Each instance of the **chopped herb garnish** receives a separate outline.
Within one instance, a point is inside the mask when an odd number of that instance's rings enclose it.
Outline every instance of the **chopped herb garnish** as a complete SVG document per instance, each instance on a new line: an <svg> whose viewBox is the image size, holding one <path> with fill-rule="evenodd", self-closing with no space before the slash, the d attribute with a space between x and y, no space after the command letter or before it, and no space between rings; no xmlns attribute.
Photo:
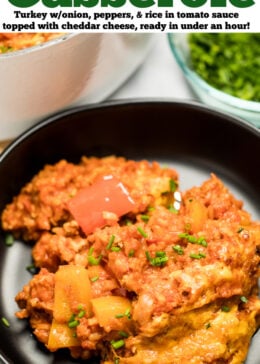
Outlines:
<svg viewBox="0 0 260 364"><path fill-rule="evenodd" d="M122 339L121 339L117 341L113 340L110 342L112 346L115 350L122 348L125 344L125 341Z"/></svg>
<svg viewBox="0 0 260 364"><path fill-rule="evenodd" d="M98 258L93 257L93 252L94 250L92 246L89 250L88 255L88 263L91 265L99 265L102 258L102 254L101 256L100 254Z"/></svg>
<svg viewBox="0 0 260 364"><path fill-rule="evenodd" d="M230 307L226 306L222 306L221 309L223 312L229 312L230 311Z"/></svg>
<svg viewBox="0 0 260 364"><path fill-rule="evenodd" d="M179 245L175 245L171 248L179 255L183 255L184 253L184 249Z"/></svg>
<svg viewBox="0 0 260 364"><path fill-rule="evenodd" d="M205 325L206 329L208 329L212 326L211 325L210 323L206 323Z"/></svg>
<svg viewBox="0 0 260 364"><path fill-rule="evenodd" d="M113 246L112 248L111 246L111 251L116 252L118 252L122 249L118 246Z"/></svg>
<svg viewBox="0 0 260 364"><path fill-rule="evenodd" d="M260 33L239 33L223 33L225 32L211 34L211 33L196 33L191 34L188 39L188 43L190 51L190 60L193 70L201 77L212 86L226 93L242 99L260 102L260 86L259 82L260 76L260 69L259 65L260 49L259 45L260 39Z"/></svg>
<svg viewBox="0 0 260 364"><path fill-rule="evenodd" d="M131 249L128 254L128 257L133 257L135 253L134 249Z"/></svg>
<svg viewBox="0 0 260 364"><path fill-rule="evenodd" d="M241 233L244 229L245 228L241 227L237 230L237 233Z"/></svg>
<svg viewBox="0 0 260 364"><path fill-rule="evenodd" d="M200 245L204 246L205 247L209 246L208 245L204 237L199 237L197 240L197 244Z"/></svg>
<svg viewBox="0 0 260 364"><path fill-rule="evenodd" d="M152 266L156 266L161 267L165 265L168 260L168 258L165 252L159 251L156 252L154 258L151 257L149 252L147 251L145 252L147 260L149 261Z"/></svg>
<svg viewBox="0 0 260 364"><path fill-rule="evenodd" d="M117 357L115 358L114 359L114 364L119 364L120 363L120 359L121 358Z"/></svg>
<svg viewBox="0 0 260 364"><path fill-rule="evenodd" d="M15 240L14 239L13 235L9 233L5 235L5 245L9 247L13 245Z"/></svg>
<svg viewBox="0 0 260 364"><path fill-rule="evenodd" d="M141 216L142 221L147 222L149 221L150 217L151 216L147 215L144 214L142 215Z"/></svg>
<svg viewBox="0 0 260 364"><path fill-rule="evenodd" d="M118 334L123 337L128 338L129 336L127 332L123 331L119 331Z"/></svg>
<svg viewBox="0 0 260 364"><path fill-rule="evenodd" d="M76 315L74 314L72 314L69 320L69 322L71 322L75 320Z"/></svg>
<svg viewBox="0 0 260 364"><path fill-rule="evenodd" d="M38 268L33 264L29 265L26 267L26 269L27 271L32 274L36 274L38 270Z"/></svg>
<svg viewBox="0 0 260 364"><path fill-rule="evenodd" d="M199 252L198 254L196 253L192 253L190 254L190 258L195 259L199 259L204 258L207 256L203 253Z"/></svg>
<svg viewBox="0 0 260 364"><path fill-rule="evenodd" d="M172 179L171 178L169 182L170 192L175 192L177 188L178 184Z"/></svg>
<svg viewBox="0 0 260 364"><path fill-rule="evenodd" d="M122 318L126 315L122 314L119 314L115 315L115 318Z"/></svg>
<svg viewBox="0 0 260 364"><path fill-rule="evenodd" d="M6 327L9 328L10 326L10 324L8 320L6 319L8 318L2 317L1 320L2 324Z"/></svg>
<svg viewBox="0 0 260 364"><path fill-rule="evenodd" d="M142 229L143 228L139 226L138 228L137 226L137 230L143 237L147 238L148 236L146 232Z"/></svg>
<svg viewBox="0 0 260 364"><path fill-rule="evenodd" d="M243 303L247 303L248 301L248 300L245 296L241 296L240 299Z"/></svg>
<svg viewBox="0 0 260 364"><path fill-rule="evenodd" d="M79 319L85 316L86 312L83 307L82 305L79 305L77 309L79 310L77 311L79 311L77 315L76 314L72 314L68 322L68 326L71 328L73 328L79 325L79 323L80 323L78 319Z"/></svg>
<svg viewBox="0 0 260 364"><path fill-rule="evenodd" d="M180 233L178 236L183 239L186 239L189 243L201 245L205 247L207 247L208 244L207 243L204 237L198 237L198 238L185 232L184 233Z"/></svg>
<svg viewBox="0 0 260 364"><path fill-rule="evenodd" d="M113 244L115 239L115 235L113 234L110 238L110 239L106 247L107 250L110 250Z"/></svg>
<svg viewBox="0 0 260 364"><path fill-rule="evenodd" d="M179 211L180 210L178 210L173 206L168 206L168 210L173 213L177 214Z"/></svg>
<svg viewBox="0 0 260 364"><path fill-rule="evenodd" d="M68 324L69 329L70 328L74 328L78 326L80 322L78 321L80 320L72 320L74 321L69 321Z"/></svg>
<svg viewBox="0 0 260 364"><path fill-rule="evenodd" d="M113 246L114 241L115 239L115 235L112 235L106 247L107 250L110 250L114 252L118 252L122 249L118 246Z"/></svg>
<svg viewBox="0 0 260 364"><path fill-rule="evenodd" d="M81 309L77 316L79 318L81 318L85 316L86 312L85 310Z"/></svg>
<svg viewBox="0 0 260 364"><path fill-rule="evenodd" d="M127 317L129 319L131 319L131 312L129 307L124 313L122 313L115 315L116 318L120 318Z"/></svg>
<svg viewBox="0 0 260 364"><path fill-rule="evenodd" d="M99 278L99 276L95 276L91 278L90 277L91 282L96 282Z"/></svg>
<svg viewBox="0 0 260 364"><path fill-rule="evenodd" d="M129 308L125 311L124 315L129 319L131 319L131 312Z"/></svg>

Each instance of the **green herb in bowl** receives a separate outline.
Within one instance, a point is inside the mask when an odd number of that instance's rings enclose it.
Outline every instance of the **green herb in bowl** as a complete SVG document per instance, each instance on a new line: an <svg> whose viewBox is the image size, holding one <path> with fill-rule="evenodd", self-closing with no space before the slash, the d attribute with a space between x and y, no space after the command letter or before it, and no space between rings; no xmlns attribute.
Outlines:
<svg viewBox="0 0 260 364"><path fill-rule="evenodd" d="M188 38L188 42L190 49L191 65L194 71L210 85L224 92L241 99L260 102L260 33L191 33Z"/></svg>

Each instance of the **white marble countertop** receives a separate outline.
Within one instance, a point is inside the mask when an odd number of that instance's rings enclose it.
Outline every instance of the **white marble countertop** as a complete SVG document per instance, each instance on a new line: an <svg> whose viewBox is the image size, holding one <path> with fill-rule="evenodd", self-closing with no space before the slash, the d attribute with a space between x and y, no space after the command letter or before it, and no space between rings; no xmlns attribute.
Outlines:
<svg viewBox="0 0 260 364"><path fill-rule="evenodd" d="M172 54L168 43L167 34L155 35L154 43L142 65L137 70L114 94L109 97L110 100L116 99L137 98L169 98L185 100L197 100L195 95L193 94Z"/></svg>

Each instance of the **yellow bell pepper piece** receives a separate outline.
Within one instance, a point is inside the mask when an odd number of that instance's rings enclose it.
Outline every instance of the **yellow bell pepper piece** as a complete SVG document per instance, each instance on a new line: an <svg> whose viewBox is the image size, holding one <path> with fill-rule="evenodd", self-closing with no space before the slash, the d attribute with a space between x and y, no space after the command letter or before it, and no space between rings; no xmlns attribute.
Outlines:
<svg viewBox="0 0 260 364"><path fill-rule="evenodd" d="M207 209L201 201L194 199L191 200L186 202L186 206L187 212L190 217L191 221L191 229L193 233L199 232L202 228L204 224L207 219Z"/></svg>
<svg viewBox="0 0 260 364"><path fill-rule="evenodd" d="M60 323L56 322L58 321L53 320L52 323L47 346L50 351L54 351L61 348L66 348L71 347L80 346L80 343L76 336L76 332L75 329L73 329L69 328L68 324Z"/></svg>
<svg viewBox="0 0 260 364"><path fill-rule="evenodd" d="M122 330L126 328L130 328L132 322L131 319L131 312L132 308L131 303L128 299L120 296L106 296L102 297L95 298L91 300L93 312L99 324L104 330L108 332L112 330Z"/></svg>
<svg viewBox="0 0 260 364"><path fill-rule="evenodd" d="M84 267L73 265L65 265L59 267L58 271L55 274L54 303L53 316L53 321L51 326L49 338L47 346L50 350L54 350L65 347L78 346L80 345L79 341L75 338L75 328L69 326L69 322L74 314L75 320L78 320L78 316L80 312L84 312L84 316L89 317L91 314L91 286L88 275L88 271Z"/></svg>

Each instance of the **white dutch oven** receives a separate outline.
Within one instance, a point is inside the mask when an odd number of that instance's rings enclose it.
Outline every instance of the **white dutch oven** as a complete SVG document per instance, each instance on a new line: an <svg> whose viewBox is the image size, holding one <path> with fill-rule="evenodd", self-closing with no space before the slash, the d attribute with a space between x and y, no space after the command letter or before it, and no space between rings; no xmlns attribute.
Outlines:
<svg viewBox="0 0 260 364"><path fill-rule="evenodd" d="M0 94L0 140L12 139L41 119L59 110L78 105L102 101L125 81L143 60L150 47L152 36L148 34L102 33L82 33L78 34L67 34L44 44L11 53L0 55L0 77L1 81Z"/></svg>

